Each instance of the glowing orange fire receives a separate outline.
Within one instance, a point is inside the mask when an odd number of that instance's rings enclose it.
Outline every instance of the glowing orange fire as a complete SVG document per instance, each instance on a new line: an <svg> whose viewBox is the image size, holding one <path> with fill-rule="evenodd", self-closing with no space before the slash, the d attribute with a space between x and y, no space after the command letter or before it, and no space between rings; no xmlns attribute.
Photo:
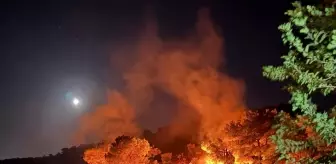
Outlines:
<svg viewBox="0 0 336 164"><path fill-rule="evenodd" d="M204 160L205 164L223 164L225 163L219 160L214 158L213 155L212 151L210 150L208 145L203 143L202 145L201 143L201 148L206 154L204 158Z"/></svg>
<svg viewBox="0 0 336 164"><path fill-rule="evenodd" d="M214 154L209 147L209 145L205 143L202 143L201 145L201 149L207 154L204 157L203 161L202 162L206 164L224 164L226 163L218 159L216 159ZM235 160L234 163L235 164L251 164L254 162L250 161L243 161L245 162L239 161L239 155L235 153L233 155Z"/></svg>

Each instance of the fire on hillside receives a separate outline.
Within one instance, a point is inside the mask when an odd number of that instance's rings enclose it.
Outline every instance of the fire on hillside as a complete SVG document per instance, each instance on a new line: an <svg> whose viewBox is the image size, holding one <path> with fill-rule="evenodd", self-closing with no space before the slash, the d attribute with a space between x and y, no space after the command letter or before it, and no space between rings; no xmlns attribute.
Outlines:
<svg viewBox="0 0 336 164"><path fill-rule="evenodd" d="M141 164L154 163L195 163L213 164L236 163L251 163L252 159L257 160L266 159L265 154L256 149L255 153L251 153L251 149L262 147L267 150L272 148L267 141L267 137L271 134L268 122L256 126L261 128L261 132L250 133L243 124L250 118L256 119L259 115L254 112L246 112L243 98L244 94L244 86L242 82L217 69L225 64L223 57L223 39L210 18L210 11L204 8L198 12L198 20L192 35L182 39L163 39L159 37L157 25L153 18L149 15L144 29L141 33L140 38L132 48L119 51L124 53L128 52L128 57L133 57L132 59L118 60L123 75L126 85L123 91L110 91L107 104L99 107L94 111L83 116L77 135L83 138L88 137L105 141L96 148L86 151L84 158L89 164L108 164L112 163L125 164L137 163ZM141 131L144 123L137 119L143 116L152 124L164 117L155 111L159 108L165 107L163 112L175 113L169 122L169 127L165 133L158 132L153 139L143 138ZM173 150L168 148L177 138L191 143L187 146L184 142L183 150L176 154ZM244 143L239 141L237 135L252 139ZM246 146L245 151L237 151L236 145ZM162 100L162 94L167 95L172 101ZM242 158L246 153L250 153L249 158ZM156 109L152 104L160 104ZM135 137L117 137L125 135ZM237 129L242 129L238 133Z"/></svg>

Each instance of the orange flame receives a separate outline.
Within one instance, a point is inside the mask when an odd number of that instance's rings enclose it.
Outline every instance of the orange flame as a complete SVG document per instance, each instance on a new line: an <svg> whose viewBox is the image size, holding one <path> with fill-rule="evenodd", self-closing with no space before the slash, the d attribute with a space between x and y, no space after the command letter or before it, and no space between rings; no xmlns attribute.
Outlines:
<svg viewBox="0 0 336 164"><path fill-rule="evenodd" d="M209 147L209 145L205 143L202 143L201 145L201 149L206 153L203 159L204 161L200 162L202 163L202 162L206 164L224 164L226 163L220 160L215 158L215 155ZM237 153L233 153L234 159L234 164L251 164L254 162L252 161L240 161L239 159L239 155Z"/></svg>
<svg viewBox="0 0 336 164"><path fill-rule="evenodd" d="M219 160L214 158L213 155L213 154L208 145L204 143L202 143L201 146L201 148L206 154L204 158L204 160L205 164L223 164L225 163Z"/></svg>

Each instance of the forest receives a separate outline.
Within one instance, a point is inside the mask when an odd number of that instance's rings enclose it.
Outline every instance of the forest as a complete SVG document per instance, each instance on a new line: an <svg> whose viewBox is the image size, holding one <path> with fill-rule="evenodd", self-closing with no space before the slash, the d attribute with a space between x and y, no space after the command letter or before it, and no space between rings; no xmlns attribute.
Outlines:
<svg viewBox="0 0 336 164"><path fill-rule="evenodd" d="M278 111L286 111L291 112L290 104L279 104L281 105L259 109L255 109L246 113L246 118L240 122L233 122L226 127L226 131L229 133L230 141L222 142L220 147L215 144L203 145L196 142L192 143L192 136L180 138L176 138L168 143L159 142L161 138L169 133L169 127L163 127L154 133L148 130L144 130L141 136L137 138L128 136L118 136L113 143L104 143L104 142L93 144L76 146L69 148L63 148L60 152L55 155L51 154L47 156L32 158L20 158L3 160L1 163L6 164L27 163L26 164L49 164L63 163L68 164L105 163L99 160L108 158L117 163L130 163L137 161L136 163L149 162L157 161L159 163L184 163L195 160L199 157L206 155L210 158L217 158L222 160L226 163L233 163L236 156L233 155L231 149L223 149L225 144L231 145L229 147L235 146L234 151L239 151L240 156L245 158L240 160L248 161L252 161L263 158L262 162L265 163L267 158L267 163L274 163L278 157L273 154L274 148L274 144L265 142L274 132L271 127L274 117ZM116 160L117 152L126 155L121 159ZM145 151L144 158L140 159L139 153ZM110 149L103 150L108 144ZM255 144L250 144L252 140L256 140ZM265 150L269 151L266 157Z"/></svg>

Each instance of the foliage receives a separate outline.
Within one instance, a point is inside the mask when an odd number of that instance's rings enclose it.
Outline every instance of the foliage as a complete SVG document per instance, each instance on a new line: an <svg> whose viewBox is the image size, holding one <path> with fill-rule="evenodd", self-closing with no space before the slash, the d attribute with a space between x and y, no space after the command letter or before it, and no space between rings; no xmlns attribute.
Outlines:
<svg viewBox="0 0 336 164"><path fill-rule="evenodd" d="M161 152L157 149L151 147L147 140L131 137L125 136L121 136L116 138L115 142L111 144L105 144L101 146L91 149L87 150L84 155L84 160L89 164L131 164L135 163L142 164L148 164L157 162L152 158Z"/></svg>
<svg viewBox="0 0 336 164"><path fill-rule="evenodd" d="M274 152L274 144L268 139L275 131L271 129L273 117L277 114L277 110L262 109L264 110L252 110L246 111L246 116L243 120L239 121L232 122L226 127L226 131L232 141L231 147L233 151L238 153L240 158L243 160L248 160L253 161L257 163L274 163L276 156Z"/></svg>
<svg viewBox="0 0 336 164"><path fill-rule="evenodd" d="M280 160L285 160L291 163L297 162L306 163L319 163L321 159L329 158L333 158L336 152L334 147L336 138L335 118L330 116L327 112L318 112L317 106L312 100L312 95L316 93L322 93L325 97L336 90L336 28L335 10L334 6L329 7L325 5L315 6L303 6L298 1L292 4L295 8L286 12L289 17L289 21L279 26L279 30L282 32L282 41L289 47L289 51L287 55L282 56L283 65L279 66L267 66L263 68L263 75L272 80L277 81L287 81L286 89L291 93L291 98L292 110L302 114L294 118L288 118L285 113L280 113L277 117L279 122L274 126L276 133L271 139L277 144L276 152L280 154ZM304 155L297 156L297 152L305 152Z"/></svg>
<svg viewBox="0 0 336 164"><path fill-rule="evenodd" d="M184 155L185 154L180 154L178 155L177 156L177 160L174 162L177 164L186 164L193 163L189 161Z"/></svg>
<svg viewBox="0 0 336 164"><path fill-rule="evenodd" d="M235 157L234 157L232 152L228 149L227 149L226 145L222 142L218 141L219 142L213 143L205 142L201 144L201 148L203 151L203 153L202 158L198 158L202 161L203 160L206 162L204 163L215 164L220 164L224 163L229 164L233 164L235 161Z"/></svg>
<svg viewBox="0 0 336 164"><path fill-rule="evenodd" d="M172 153L163 153L165 154L161 154L161 156L162 164L171 164L172 162Z"/></svg>
<svg viewBox="0 0 336 164"><path fill-rule="evenodd" d="M89 164L107 164L107 162L105 158L106 152L103 147L98 147L100 148L96 148L90 149L86 151L85 151L83 159Z"/></svg>

